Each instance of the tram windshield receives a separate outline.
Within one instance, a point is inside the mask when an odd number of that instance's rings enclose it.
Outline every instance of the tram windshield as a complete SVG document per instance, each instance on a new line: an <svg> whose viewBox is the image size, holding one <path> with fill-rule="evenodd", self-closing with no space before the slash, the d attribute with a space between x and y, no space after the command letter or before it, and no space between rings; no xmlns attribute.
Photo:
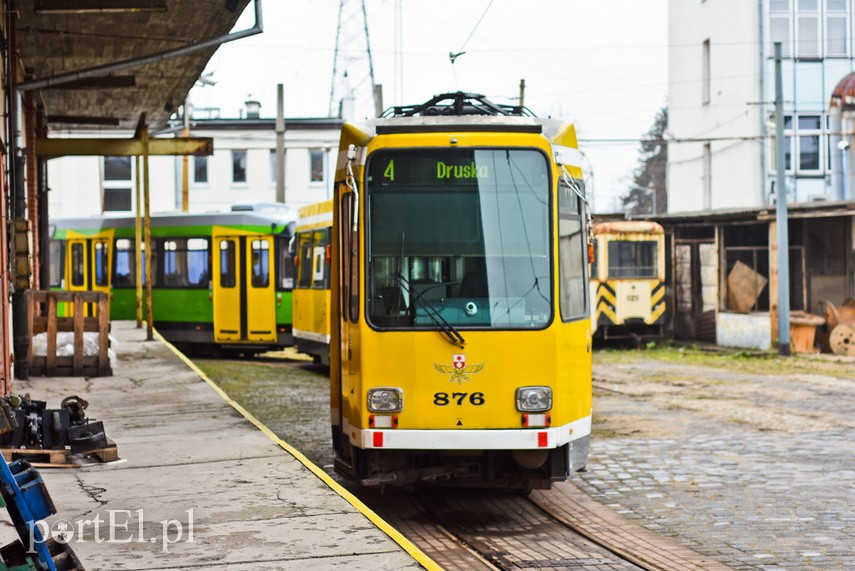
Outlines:
<svg viewBox="0 0 855 571"><path fill-rule="evenodd" d="M508 149L395 150L375 151L367 166L366 198L367 218L367 309L369 321L377 328L436 328L436 320L429 314L434 311L453 327L512 329L543 328L551 321L552 309L550 262L550 178L546 155L536 150Z"/></svg>

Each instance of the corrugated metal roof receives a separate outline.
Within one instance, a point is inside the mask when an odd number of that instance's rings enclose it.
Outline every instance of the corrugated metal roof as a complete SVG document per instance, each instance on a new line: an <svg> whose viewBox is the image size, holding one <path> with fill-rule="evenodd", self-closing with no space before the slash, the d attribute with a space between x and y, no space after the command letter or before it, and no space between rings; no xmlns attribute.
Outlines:
<svg viewBox="0 0 855 571"><path fill-rule="evenodd" d="M30 79L39 79L157 53L229 33L250 0L236 0L236 12L228 11L225 0L165 0L166 11L40 14L35 12L36 0L18 0L17 7L18 18L16 33L21 59ZM117 72L116 77L133 77L132 86L95 88L84 81L76 88L47 88L39 90L51 126L64 128L91 127L94 123L73 123L74 117L118 118L120 129L133 129L142 111L146 113L149 127L155 129L164 126L172 112L180 106L216 49L213 47L176 58Z"/></svg>

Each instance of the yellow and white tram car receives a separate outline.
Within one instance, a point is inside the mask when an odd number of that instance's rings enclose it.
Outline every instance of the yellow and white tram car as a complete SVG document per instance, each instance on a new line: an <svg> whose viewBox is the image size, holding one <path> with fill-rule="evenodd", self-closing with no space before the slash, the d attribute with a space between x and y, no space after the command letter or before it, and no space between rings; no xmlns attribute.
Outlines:
<svg viewBox="0 0 855 571"><path fill-rule="evenodd" d="M420 106L395 108L383 118L342 127L333 211L330 356L331 409L336 471L365 485L392 486L437 482L522 489L545 488L587 465L591 427L591 342L588 285L588 236L580 157L573 124L525 116L522 108L496 105L477 95L458 93L439 96Z"/></svg>
<svg viewBox="0 0 855 571"><path fill-rule="evenodd" d="M332 214L333 200L329 200L301 208L296 225L294 241L292 246L296 273L296 278L292 294L293 312L293 335L297 350L313 357L316 363L329 365L330 318L329 314L330 298Z"/></svg>
<svg viewBox="0 0 855 571"><path fill-rule="evenodd" d="M650 221L611 221L594 224L595 247L595 261L592 266L590 287L593 301L592 323L595 339L635 339L664 336L667 322L667 302L665 278L665 254L664 231L660 224Z"/></svg>

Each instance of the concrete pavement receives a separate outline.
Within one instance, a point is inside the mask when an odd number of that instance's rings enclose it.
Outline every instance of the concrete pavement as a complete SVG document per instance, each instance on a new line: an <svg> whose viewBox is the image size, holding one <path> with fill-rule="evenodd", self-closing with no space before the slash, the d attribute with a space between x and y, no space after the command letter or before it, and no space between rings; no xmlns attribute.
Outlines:
<svg viewBox="0 0 855 571"><path fill-rule="evenodd" d="M55 528L63 523L75 533L71 544L86 569L196 569L228 567L232 569L325 569L345 566L351 569L418 569L427 560L403 539L403 547L371 521L358 501L356 507L326 482L254 426L161 341L145 341L144 330L136 330L133 323L113 322L113 334L118 340L112 378L36 378L15 384L14 393L27 393L55 408L65 396L77 394L90 402L87 417L104 421L107 435L117 443L121 461L109 464L92 464L77 468L43 468L39 469L59 512L48 521Z"/></svg>

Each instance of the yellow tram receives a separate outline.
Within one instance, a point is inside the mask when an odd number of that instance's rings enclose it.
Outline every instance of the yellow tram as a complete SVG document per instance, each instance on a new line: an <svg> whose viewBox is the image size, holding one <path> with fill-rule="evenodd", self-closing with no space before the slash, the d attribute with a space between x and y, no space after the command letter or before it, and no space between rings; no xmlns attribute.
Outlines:
<svg viewBox="0 0 855 571"><path fill-rule="evenodd" d="M594 225L596 251L595 260L591 270L590 286L594 309L592 313L592 328L596 339L637 339L664 336L667 319L667 302L665 278L665 254L664 231L660 224L649 221L610 221Z"/></svg>
<svg viewBox="0 0 855 571"><path fill-rule="evenodd" d="M336 471L348 478L373 486L425 485L434 482L522 489L545 488L587 465L591 424L591 342L588 286L588 219L574 125L525 115L524 108L496 105L477 94L443 94L420 106L392 108L384 118L342 126L333 213L330 353L331 409Z"/></svg>
<svg viewBox="0 0 855 571"><path fill-rule="evenodd" d="M333 200L328 200L323 202L304 207L299 210L292 247L292 253L296 270L296 278L292 294L293 314L293 333L295 346L300 352L312 356L316 363L329 365L330 320L329 322L332 218Z"/></svg>

